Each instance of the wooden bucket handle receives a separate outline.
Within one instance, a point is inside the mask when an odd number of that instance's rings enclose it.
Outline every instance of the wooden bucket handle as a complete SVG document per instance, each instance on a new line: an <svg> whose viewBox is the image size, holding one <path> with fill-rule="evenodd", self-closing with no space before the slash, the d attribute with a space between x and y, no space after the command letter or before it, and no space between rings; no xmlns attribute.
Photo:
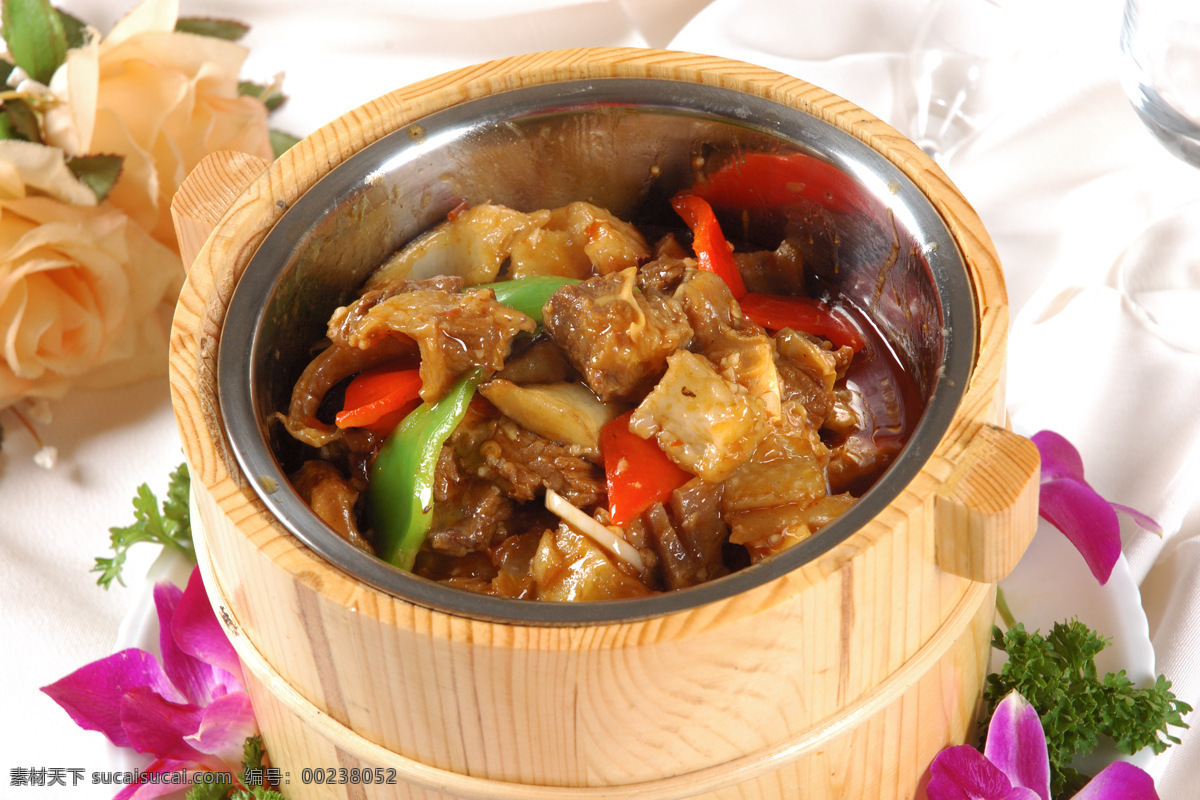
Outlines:
<svg viewBox="0 0 1200 800"><path fill-rule="evenodd" d="M1040 480L1040 456L1033 442L999 426L982 424L959 456L951 473L935 492L933 497L936 562L942 570L978 582L994 584L1009 574L1025 551L1037 527L1038 503Z"/></svg>
<svg viewBox="0 0 1200 800"><path fill-rule="evenodd" d="M270 167L270 162L256 156L236 151L219 151L208 155L198 163L181 184L171 201L171 212L185 271L190 269L200 251L221 218L241 193Z"/></svg>

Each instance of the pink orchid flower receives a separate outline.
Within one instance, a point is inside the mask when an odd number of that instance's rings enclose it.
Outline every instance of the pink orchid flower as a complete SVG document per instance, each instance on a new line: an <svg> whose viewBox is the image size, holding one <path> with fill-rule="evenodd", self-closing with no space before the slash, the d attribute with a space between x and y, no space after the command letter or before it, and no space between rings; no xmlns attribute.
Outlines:
<svg viewBox="0 0 1200 800"><path fill-rule="evenodd" d="M1022 695L1013 691L999 703L990 722L983 754L968 744L948 747L936 756L930 768L931 777L926 790L928 800L1050 800L1050 772L1048 752L1044 731L1037 712ZM1159 800L1152 778L1140 768L1123 761L1117 761L1107 766L1074 796L1072 800Z"/></svg>
<svg viewBox="0 0 1200 800"><path fill-rule="evenodd" d="M1161 527L1148 516L1132 508L1107 501L1085 481L1082 459L1077 449L1064 437L1054 432L1043 430L1030 437L1039 451L1042 459L1039 514L1065 535L1080 552L1092 573L1102 585L1107 582L1121 553L1120 526L1117 511L1130 515L1138 525L1147 530L1161 533Z"/></svg>
<svg viewBox="0 0 1200 800"><path fill-rule="evenodd" d="M168 582L157 583L153 592L159 621L160 661L146 651L132 647L91 663L43 689L82 728L101 732L115 745L156 757L144 774L207 771L241 773L242 748L246 738L258 732L236 653L220 626L203 587L198 569L193 570L185 591ZM177 786L147 781L125 787L113 800L144 800L181 789Z"/></svg>

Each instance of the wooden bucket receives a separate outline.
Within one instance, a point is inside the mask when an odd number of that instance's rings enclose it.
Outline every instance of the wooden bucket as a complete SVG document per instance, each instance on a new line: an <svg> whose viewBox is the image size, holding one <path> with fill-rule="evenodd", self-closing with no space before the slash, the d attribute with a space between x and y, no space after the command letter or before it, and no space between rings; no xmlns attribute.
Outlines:
<svg viewBox="0 0 1200 800"><path fill-rule="evenodd" d="M197 548L206 585L243 664L261 729L288 798L457 798L577 800L584 798L913 798L935 753L970 736L987 662L996 582L1017 563L1035 529L1039 457L1031 443L1006 431L1002 384L1008 309L998 259L978 218L941 171L911 143L863 110L814 86L760 67L704 56L630 48L542 53L464 69L394 92L329 124L270 165L238 154L218 153L196 168L172 204L185 260L194 261L175 315L171 354L173 400L192 477ZM949 421L931 442L905 485L849 533L807 560L743 586L626 619L556 621L499 619L407 599L353 576L305 546L262 499L281 488L265 476L246 473L233 455L218 396L216 359L234 286L275 224L321 177L394 130L417 136L417 121L457 104L519 88L611 78L653 79L729 89L807 114L878 152L925 196L950 233L966 265L974 327L970 367Z"/></svg>

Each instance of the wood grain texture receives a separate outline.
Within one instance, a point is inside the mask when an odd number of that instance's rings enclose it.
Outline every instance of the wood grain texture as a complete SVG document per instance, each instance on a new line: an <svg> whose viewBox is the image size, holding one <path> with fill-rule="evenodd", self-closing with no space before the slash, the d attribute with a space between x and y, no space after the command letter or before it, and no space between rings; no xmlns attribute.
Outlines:
<svg viewBox="0 0 1200 800"><path fill-rule="evenodd" d="M834 797L850 800L872 800L893 784L918 788L927 764L940 749L971 734L979 683L987 667L987 642L993 620L994 586L977 583L927 644L901 668L835 715L758 751L695 771L615 784L564 787L465 775L399 755L357 732L301 696L248 641L239 640L239 649L260 727L272 746L271 757L291 782L284 788L288 798L365 797L394 800L679 800L686 799ZM372 770L371 785L332 787L303 777L305 768L316 769ZM230 607L202 537L197 552L201 570L222 620ZM648 758L642 751L629 757Z"/></svg>
<svg viewBox="0 0 1200 800"><path fill-rule="evenodd" d="M256 156L236 151L220 151L206 156L189 174L172 198L171 211L181 255L185 268L189 268L222 216L251 182L269 168L269 162Z"/></svg>
<svg viewBox="0 0 1200 800"><path fill-rule="evenodd" d="M515 797L912 798L934 752L968 734L983 675L994 580L1023 552L1033 533L1037 463L1002 427L1007 304L998 258L975 212L935 164L897 132L847 101L797 79L756 66L706 56L639 49L595 49L533 54L467 68L393 92L331 123L289 150L229 205L195 259L176 312L171 347L171 386L201 526L205 576L250 674L255 705L274 760L291 771L360 761L400 769L407 786L289 787L296 797ZM507 624L447 615L365 586L317 557L270 517L229 453L215 399L215 356L229 294L265 232L320 177L368 144L435 111L501 90L572 78L653 77L731 87L812 113L862 140L894 162L933 201L967 258L979 324L976 364L957 416L922 471L882 512L839 546L773 582L710 605L641 621L572 627Z"/></svg>

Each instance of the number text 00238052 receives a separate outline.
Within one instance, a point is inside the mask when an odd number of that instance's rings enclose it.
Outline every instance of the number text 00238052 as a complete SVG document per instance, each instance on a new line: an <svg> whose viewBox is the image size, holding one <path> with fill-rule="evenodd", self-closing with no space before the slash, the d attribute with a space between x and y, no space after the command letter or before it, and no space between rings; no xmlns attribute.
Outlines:
<svg viewBox="0 0 1200 800"><path fill-rule="evenodd" d="M300 770L299 776L301 784L396 784L396 770L392 768L306 768Z"/></svg>

